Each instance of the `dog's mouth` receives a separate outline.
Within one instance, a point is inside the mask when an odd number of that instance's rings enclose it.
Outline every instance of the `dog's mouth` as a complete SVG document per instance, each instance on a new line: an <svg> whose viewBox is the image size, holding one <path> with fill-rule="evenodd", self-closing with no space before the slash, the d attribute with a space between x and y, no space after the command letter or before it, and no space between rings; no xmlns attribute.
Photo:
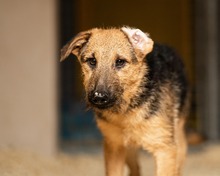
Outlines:
<svg viewBox="0 0 220 176"><path fill-rule="evenodd" d="M111 108L114 106L114 103L104 104L95 104L90 102L90 103L93 108L97 108L101 110L103 110Z"/></svg>

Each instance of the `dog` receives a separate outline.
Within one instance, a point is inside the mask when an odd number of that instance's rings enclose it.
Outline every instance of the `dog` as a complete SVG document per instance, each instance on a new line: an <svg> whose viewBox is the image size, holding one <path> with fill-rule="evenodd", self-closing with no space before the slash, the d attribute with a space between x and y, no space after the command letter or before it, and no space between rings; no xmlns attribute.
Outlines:
<svg viewBox="0 0 220 176"><path fill-rule="evenodd" d="M61 49L61 61L65 60L71 53L76 56L81 64L87 104L94 110L96 118L97 125L103 135L104 141L104 149L106 173L107 176L122 176L124 165L127 164L130 171L130 176L139 176L140 174L137 157L137 149L141 148L150 152L154 156L156 163L156 176L180 176L186 153L187 147L184 130L184 126L189 107L189 93L187 80L183 64L180 58L173 49L163 45L154 43L148 34L136 28L125 27L118 28L94 28L90 30L79 33Z"/></svg>

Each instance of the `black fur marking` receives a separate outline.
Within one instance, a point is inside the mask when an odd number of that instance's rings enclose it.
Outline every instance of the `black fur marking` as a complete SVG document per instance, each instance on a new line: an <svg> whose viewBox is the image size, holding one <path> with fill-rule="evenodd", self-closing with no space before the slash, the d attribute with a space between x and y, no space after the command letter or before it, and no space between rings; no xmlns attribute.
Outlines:
<svg viewBox="0 0 220 176"><path fill-rule="evenodd" d="M141 85L140 89L144 89L143 92L139 96L132 99L132 103L130 104L130 108L134 108L140 106L144 103L148 101L150 102L150 116L157 112L159 105L160 96L161 86L166 83L169 82L174 86L179 88L179 92L173 87L173 91L179 99L179 110L181 111L185 101L187 95L187 91L188 87L183 64L180 58L175 52L175 51L168 47L163 45L155 44L154 45L153 51L146 56L146 63L148 67L149 71L144 77L143 80L147 80L145 84Z"/></svg>
<svg viewBox="0 0 220 176"><path fill-rule="evenodd" d="M105 118L101 112L97 111L96 114L96 118L106 121L107 121L106 116Z"/></svg>

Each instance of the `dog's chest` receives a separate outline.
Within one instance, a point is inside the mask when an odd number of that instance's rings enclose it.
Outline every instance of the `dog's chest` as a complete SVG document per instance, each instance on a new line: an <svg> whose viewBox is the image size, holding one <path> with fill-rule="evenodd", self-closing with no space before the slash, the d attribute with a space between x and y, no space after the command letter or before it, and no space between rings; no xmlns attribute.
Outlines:
<svg viewBox="0 0 220 176"><path fill-rule="evenodd" d="M113 116L111 117L112 121L97 119L97 124L103 135L105 139L116 145L130 146L134 146L141 147L150 151L154 150L155 146L163 145L163 144L171 140L172 132L172 126L170 122L167 118L162 118L161 115L163 114L157 115L155 115L155 116L148 119L143 118L143 112L138 112L140 113L132 114L134 116Z"/></svg>
<svg viewBox="0 0 220 176"><path fill-rule="evenodd" d="M112 142L127 146L128 145L142 146L150 141L151 136L150 133L152 133L151 120L147 119L144 119L140 113L139 114L135 113L137 114L131 114L131 116L126 115L124 116L116 116L112 115L112 116L108 118L112 120L105 120L97 119L97 124L103 135L107 140L111 140Z"/></svg>

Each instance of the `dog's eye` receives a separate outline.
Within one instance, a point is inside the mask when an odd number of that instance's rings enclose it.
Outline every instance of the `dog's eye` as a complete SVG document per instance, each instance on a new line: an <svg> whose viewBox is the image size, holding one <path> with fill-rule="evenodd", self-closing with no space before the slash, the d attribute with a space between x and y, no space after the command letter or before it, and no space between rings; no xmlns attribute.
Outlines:
<svg viewBox="0 0 220 176"><path fill-rule="evenodd" d="M115 67L117 68L121 68L125 66L126 62L126 60L122 59L117 59L115 63Z"/></svg>
<svg viewBox="0 0 220 176"><path fill-rule="evenodd" d="M90 67L94 68L95 67L97 62L96 59L97 58L89 58L85 61L89 64Z"/></svg>

